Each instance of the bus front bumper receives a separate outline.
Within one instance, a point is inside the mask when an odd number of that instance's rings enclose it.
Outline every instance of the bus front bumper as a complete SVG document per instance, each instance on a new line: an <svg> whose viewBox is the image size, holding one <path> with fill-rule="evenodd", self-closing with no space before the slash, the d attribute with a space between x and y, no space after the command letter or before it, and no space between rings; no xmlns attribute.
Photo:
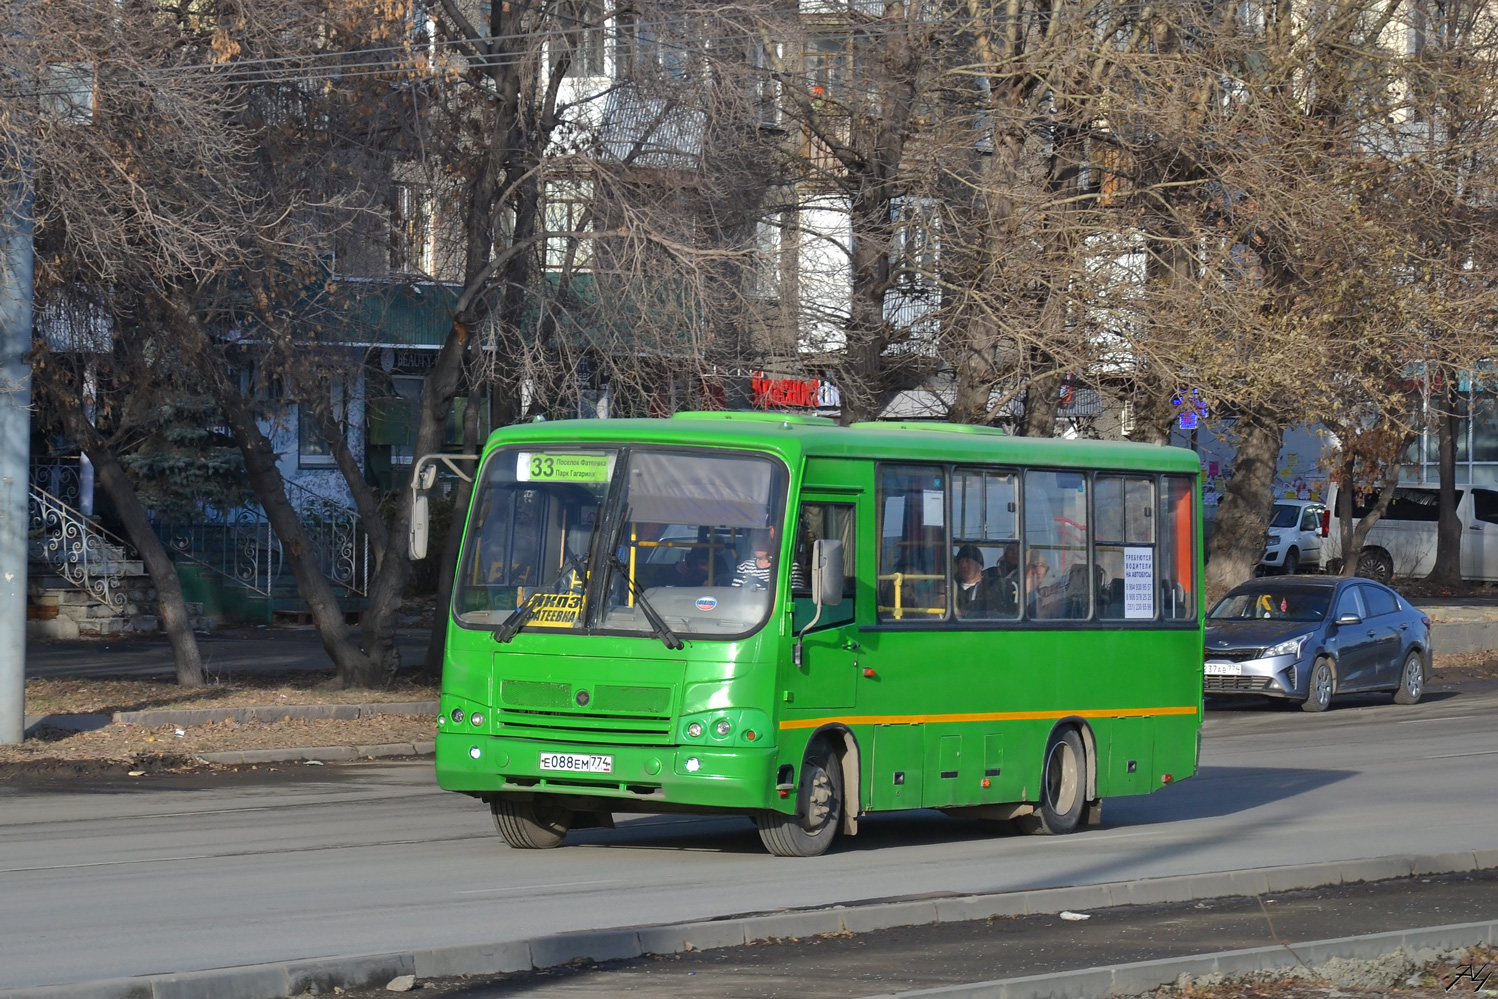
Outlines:
<svg viewBox="0 0 1498 999"><path fill-rule="evenodd" d="M647 811L651 802L747 811L786 806L779 802L775 784L778 756L776 747L720 749L704 746L602 746L560 743L441 731L436 737L436 770L439 786L446 790L478 792L510 791L594 796L632 801ZM541 757L559 754L571 757L609 757L610 770L606 773L541 769Z"/></svg>

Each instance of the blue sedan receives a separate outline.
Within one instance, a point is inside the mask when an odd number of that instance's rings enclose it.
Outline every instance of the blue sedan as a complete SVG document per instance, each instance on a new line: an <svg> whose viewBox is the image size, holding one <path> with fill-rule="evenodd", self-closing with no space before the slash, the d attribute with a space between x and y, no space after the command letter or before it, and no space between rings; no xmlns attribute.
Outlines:
<svg viewBox="0 0 1498 999"><path fill-rule="evenodd" d="M1307 711L1324 711L1336 694L1358 691L1393 691L1395 703L1414 704L1422 697L1431 669L1431 619L1387 587L1369 580L1334 577L1286 577L1257 580L1236 587L1209 611L1205 634L1204 693L1214 696L1250 695L1291 700Z"/></svg>

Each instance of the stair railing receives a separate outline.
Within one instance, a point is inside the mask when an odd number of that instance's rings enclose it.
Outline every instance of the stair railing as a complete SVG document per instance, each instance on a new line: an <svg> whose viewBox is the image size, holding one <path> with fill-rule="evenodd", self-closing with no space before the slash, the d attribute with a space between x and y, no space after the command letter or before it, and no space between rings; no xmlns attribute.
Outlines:
<svg viewBox="0 0 1498 999"><path fill-rule="evenodd" d="M68 583L99 603L116 611L125 609L128 594L123 584L127 563L134 561L129 544L45 490L33 485L28 492L28 536L30 560L47 566Z"/></svg>

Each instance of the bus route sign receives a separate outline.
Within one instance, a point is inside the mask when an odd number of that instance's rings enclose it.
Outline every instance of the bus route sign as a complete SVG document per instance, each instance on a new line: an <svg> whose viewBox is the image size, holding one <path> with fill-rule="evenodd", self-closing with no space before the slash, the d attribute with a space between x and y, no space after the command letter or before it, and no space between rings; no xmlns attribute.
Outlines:
<svg viewBox="0 0 1498 999"><path fill-rule="evenodd" d="M531 613L526 623L533 626L567 628L575 627L583 608L584 596L579 593L544 593L533 595L530 601Z"/></svg>
<svg viewBox="0 0 1498 999"><path fill-rule="evenodd" d="M603 482L608 481L610 459L608 455L570 453L566 452L522 452L517 454L516 479L521 482L538 481Z"/></svg>

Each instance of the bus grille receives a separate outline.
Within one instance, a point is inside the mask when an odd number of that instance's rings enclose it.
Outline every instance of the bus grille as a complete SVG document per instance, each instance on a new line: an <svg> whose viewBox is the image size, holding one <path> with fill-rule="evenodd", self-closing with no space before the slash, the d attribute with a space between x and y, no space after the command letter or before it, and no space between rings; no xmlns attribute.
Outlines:
<svg viewBox="0 0 1498 999"><path fill-rule="evenodd" d="M667 745L671 744L672 722L670 717L657 718L628 714L618 714L517 710L501 707L498 714L499 734L510 737L561 741L639 745Z"/></svg>
<svg viewBox="0 0 1498 999"><path fill-rule="evenodd" d="M1222 692L1262 692L1270 689L1273 681L1271 677L1255 676L1209 676L1204 676L1203 688L1205 693Z"/></svg>
<svg viewBox="0 0 1498 999"><path fill-rule="evenodd" d="M572 705L572 688L569 684L510 680L504 680L501 684L501 699L503 703L520 707L537 708L564 709Z"/></svg>

